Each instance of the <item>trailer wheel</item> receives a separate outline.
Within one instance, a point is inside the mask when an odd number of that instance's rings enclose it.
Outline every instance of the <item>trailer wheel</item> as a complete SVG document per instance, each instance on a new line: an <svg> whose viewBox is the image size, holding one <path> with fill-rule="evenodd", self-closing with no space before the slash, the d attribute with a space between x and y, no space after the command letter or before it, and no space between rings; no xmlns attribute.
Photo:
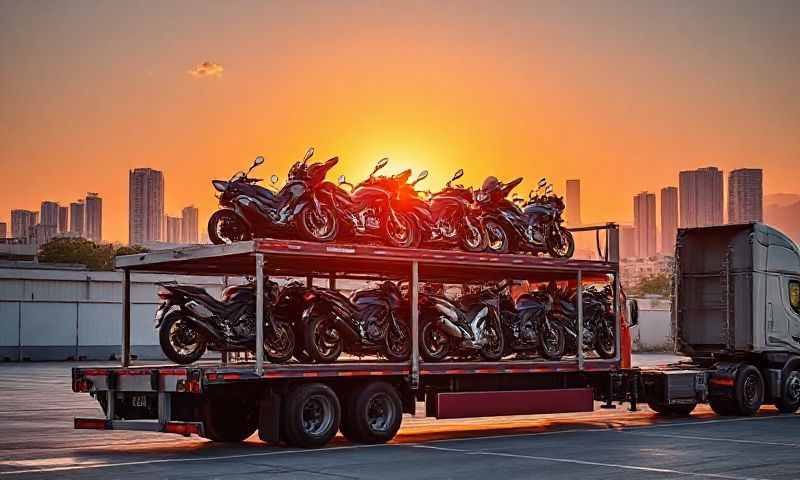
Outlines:
<svg viewBox="0 0 800 480"><path fill-rule="evenodd" d="M289 392L285 399L282 420L282 429L287 443L292 446L307 448L321 447L330 441L339 429L341 414L341 408L339 400L331 388L321 383L312 383L298 386Z"/></svg>
<svg viewBox="0 0 800 480"><path fill-rule="evenodd" d="M775 405L781 413L795 413L800 407L800 371L794 371L787 375L782 386L782 397L776 400Z"/></svg>
<svg viewBox="0 0 800 480"><path fill-rule="evenodd" d="M204 436L212 441L221 442L240 442L251 436L256 430L258 426L258 409L246 402L232 399L215 398L208 396L202 404L202 409L204 429Z"/></svg>
<svg viewBox="0 0 800 480"><path fill-rule="evenodd" d="M648 402L648 406L657 413L664 416L679 417L685 417L690 415L697 405L696 403L691 404L669 405L652 402Z"/></svg>
<svg viewBox="0 0 800 480"><path fill-rule="evenodd" d="M347 439L355 443L377 444L386 442L394 438L402 423L402 404L396 389L386 382L372 382L357 389L353 394L348 396L344 408L342 432Z"/></svg>
<svg viewBox="0 0 800 480"><path fill-rule="evenodd" d="M763 378L760 372L755 366L749 365L744 365L739 371L737 375L735 387L736 402L739 415L748 416L754 415L760 408L763 402L764 396L764 383Z"/></svg>

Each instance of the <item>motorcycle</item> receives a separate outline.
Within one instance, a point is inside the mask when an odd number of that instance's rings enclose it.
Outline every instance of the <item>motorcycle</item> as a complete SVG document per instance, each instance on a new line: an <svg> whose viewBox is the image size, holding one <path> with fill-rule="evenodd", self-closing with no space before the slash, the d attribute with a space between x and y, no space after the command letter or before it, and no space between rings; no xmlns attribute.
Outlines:
<svg viewBox="0 0 800 480"><path fill-rule="evenodd" d="M498 308L489 301L480 299L468 306L458 306L443 295L425 292L420 292L419 299L420 333L420 354L425 361L438 362L444 360L449 354L468 357L478 354L486 361L497 361L503 357L505 350L504 337Z"/></svg>
<svg viewBox="0 0 800 480"><path fill-rule="evenodd" d="M511 285L509 280L493 286L485 286L479 293L464 295L460 300L461 304L467 306L480 302L492 302L500 312L505 343L504 356L514 353L519 357L524 357L538 351L541 356L549 360L559 360L565 352L566 339L564 327L551 316L553 298L545 292L531 292L520 295L515 301L508 290Z"/></svg>
<svg viewBox="0 0 800 480"><path fill-rule="evenodd" d="M221 301L216 299L199 287L174 283L160 283L159 297L163 300L155 315L155 327L159 333L160 344L165 355L172 361L179 364L188 364L200 359L207 349L218 351L246 351L255 352L256 342L256 299L255 286L251 284L232 286L225 289ZM288 324L275 319L273 304L278 291L277 283L269 281L264 296L264 345L267 358L274 363L283 363L290 359L295 347L295 336Z"/></svg>
<svg viewBox="0 0 800 480"><path fill-rule="evenodd" d="M398 314L402 306L402 296L397 285L390 281L385 281L377 288L357 290L348 298L337 290L320 288L306 294L305 298L308 305L302 316L305 350L311 359L320 363L330 363L335 361L343 351L359 356L367 354L378 354L396 362L405 361L410 358L411 346L411 334L409 322Z"/></svg>
<svg viewBox="0 0 800 480"><path fill-rule="evenodd" d="M615 357L615 318L612 305L613 289L610 284L599 290L593 286L584 287L583 298L583 336L582 343L584 350L594 350L600 358L608 359ZM577 354L578 341L577 330L577 293L576 289L563 290L552 284L548 288L548 292L555 298L553 312L553 317L563 325L566 333L566 352L571 355Z"/></svg>
<svg viewBox="0 0 800 480"><path fill-rule="evenodd" d="M290 236L290 232L296 231L304 240L329 241L335 238L338 230L337 219L328 205L321 204L318 197L321 190L331 184L325 181L326 174L339 160L334 157L325 162L307 165L314 152L311 147L302 160L294 164L290 170L286 183L277 194L271 190L256 185L261 179L248 177L249 173L264 162L263 157L258 157L247 172L239 172L228 181L212 180L213 187L220 192L219 199L221 208L210 217L208 227L210 240L216 244L228 243L260 237L273 237ZM278 178L272 175L273 184Z"/></svg>
<svg viewBox="0 0 800 480"><path fill-rule="evenodd" d="M303 312L307 306L307 301L313 298L314 293L319 289L313 286L309 287L302 282L294 280L289 282L280 289L274 309L274 315L275 321L289 325L296 339L293 356L301 363L311 363L311 358L305 350L303 341L304 335L304 324L302 321Z"/></svg>
<svg viewBox="0 0 800 480"><path fill-rule="evenodd" d="M506 253L510 251L533 253L546 253L555 258L569 258L574 254L575 244L571 232L562 226L563 221L561 216L565 206L562 199L552 194L552 186L548 186L544 194L530 194L528 202L521 208L505 197L523 180L519 177L506 185L493 177L488 177L474 198L481 210L481 218L489 239L488 250L495 253ZM539 189L545 188L546 180L542 178L539 183Z"/></svg>
<svg viewBox="0 0 800 480"><path fill-rule="evenodd" d="M431 194L430 203L433 219L432 225L428 229L430 233L426 242L432 246L457 246L467 252L482 252L488 247L488 237L479 218L479 212L473 208L474 198L472 188L466 188L462 185L452 186L452 182L462 177L464 173L463 169L459 169L447 183L444 189L439 192Z"/></svg>
<svg viewBox="0 0 800 480"><path fill-rule="evenodd" d="M344 176L339 177L339 186L326 188L327 196L323 197L323 204L331 206L339 221L346 227L348 236L355 238L373 239L396 247L417 247L421 242L424 226L431 221L429 205L419 198L413 186L427 176L427 171L422 171L414 182L407 183L412 171L407 170L393 176L374 176L378 171L387 165L389 159L383 158L377 164L367 179L354 186L348 182ZM345 190L342 185L350 186L350 194Z"/></svg>

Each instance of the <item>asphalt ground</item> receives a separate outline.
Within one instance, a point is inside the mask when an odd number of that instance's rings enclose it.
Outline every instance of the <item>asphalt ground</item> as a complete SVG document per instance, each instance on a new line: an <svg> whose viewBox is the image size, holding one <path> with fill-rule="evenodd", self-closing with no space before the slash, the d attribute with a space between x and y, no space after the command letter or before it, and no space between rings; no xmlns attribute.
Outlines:
<svg viewBox="0 0 800 480"><path fill-rule="evenodd" d="M214 478L329 479L333 478L506 480L511 478L576 479L640 478L645 479L800 479L800 415L780 415L771 407L764 407L758 416L747 418L722 418L700 405L690 419L662 419L643 406L635 413L622 407L590 413L482 418L466 420L439 420L407 416L397 437L391 444L375 446L352 445L339 436L328 447L314 451L267 446L255 436L238 445L215 444L202 438L139 432L76 431L72 427L73 416L102 416L97 403L86 394L73 394L70 389L70 363L43 363L35 364L0 364L0 479L7 478ZM637 355L634 362L641 365L664 363L675 358L661 355Z"/></svg>

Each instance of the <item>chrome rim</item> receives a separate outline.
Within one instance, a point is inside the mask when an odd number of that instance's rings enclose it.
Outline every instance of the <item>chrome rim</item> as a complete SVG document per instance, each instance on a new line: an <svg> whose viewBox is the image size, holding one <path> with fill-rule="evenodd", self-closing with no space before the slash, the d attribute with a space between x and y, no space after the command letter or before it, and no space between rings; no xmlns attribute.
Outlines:
<svg viewBox="0 0 800 480"><path fill-rule="evenodd" d="M198 334L185 320L177 320L170 326L169 335L170 344L177 353L184 356L189 356L196 352L201 347L201 342Z"/></svg>
<svg viewBox="0 0 800 480"><path fill-rule="evenodd" d="M468 225L465 231L465 237L464 239L467 246L471 249L475 249L479 247L481 243L481 234L479 229L473 225Z"/></svg>
<svg viewBox="0 0 800 480"><path fill-rule="evenodd" d="M557 234L551 236L551 242L553 242L553 251L560 257L566 256L569 252L569 244L567 234L564 230L560 230Z"/></svg>
<svg viewBox="0 0 800 480"><path fill-rule="evenodd" d="M317 437L324 436L331 428L334 422L333 405L331 399L324 395L319 394L311 396L303 403L302 410L301 419L304 432L310 436Z"/></svg>
<svg viewBox="0 0 800 480"><path fill-rule="evenodd" d="M494 251L497 251L503 249L506 242L506 235L504 230L497 224L493 222L489 222L485 227L487 232L489 243L489 248Z"/></svg>
<svg viewBox="0 0 800 480"><path fill-rule="evenodd" d="M404 245L410 242L411 238L411 221L407 217L400 215L396 215L396 221L390 218L388 221L389 222L387 232L393 243Z"/></svg>
<svg viewBox="0 0 800 480"><path fill-rule="evenodd" d="M403 324L399 324L396 326L390 326L387 336L387 348L392 355L396 357L406 357L409 353L410 350L409 333L407 326Z"/></svg>
<svg viewBox="0 0 800 480"><path fill-rule="evenodd" d="M752 375L748 375L744 382L743 387L743 398L746 404L751 406L757 404L760 400L760 382L755 374L750 374Z"/></svg>
<svg viewBox="0 0 800 480"><path fill-rule="evenodd" d="M215 229L217 236L225 242L228 243L232 243L244 240L245 232L243 226L239 220L228 215L225 215L216 222Z"/></svg>
<svg viewBox="0 0 800 480"><path fill-rule="evenodd" d="M800 402L800 374L797 372L792 372L786 381L785 396L788 401L793 404Z"/></svg>
<svg viewBox="0 0 800 480"><path fill-rule="evenodd" d="M326 239L332 234L334 222L332 216L323 208L320 209L319 215L314 208L306 208L303 213L303 221L308 231L317 239Z"/></svg>
<svg viewBox="0 0 800 480"><path fill-rule="evenodd" d="M372 396L368 402L367 409L367 423L371 431L376 432L388 432L395 421L397 414L394 404L387 394L381 392Z"/></svg>
<svg viewBox="0 0 800 480"><path fill-rule="evenodd" d="M424 327L423 336L423 342L430 355L433 357L440 357L444 352L448 341L446 335L441 332L436 328L435 328L429 323Z"/></svg>
<svg viewBox="0 0 800 480"><path fill-rule="evenodd" d="M337 331L330 322L323 320L316 323L313 334L314 338L314 342L319 353L324 357L328 357L334 354L338 348L340 338Z"/></svg>

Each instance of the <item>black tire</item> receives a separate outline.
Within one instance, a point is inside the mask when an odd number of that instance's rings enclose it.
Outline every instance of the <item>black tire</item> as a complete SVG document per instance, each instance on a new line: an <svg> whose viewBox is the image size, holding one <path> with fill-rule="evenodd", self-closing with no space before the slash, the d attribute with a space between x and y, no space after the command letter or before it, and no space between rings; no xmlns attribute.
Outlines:
<svg viewBox="0 0 800 480"><path fill-rule="evenodd" d="M383 236L388 245L399 248L413 248L419 244L421 236L413 219L410 215L402 212L395 212L394 215L400 228L396 225L393 219L389 215L383 226ZM400 234L405 232L405 236Z"/></svg>
<svg viewBox="0 0 800 480"><path fill-rule="evenodd" d="M403 412L402 403L396 389L386 382L373 382L359 387L348 397L343 409L343 418L341 427L343 435L351 441L355 443L377 444L384 443L394 438L401 425Z"/></svg>
<svg viewBox="0 0 800 480"><path fill-rule="evenodd" d="M184 365L192 363L200 359L206 351L206 339L204 333L189 321L186 318L185 314L178 309L169 313L163 320L159 330L159 340L161 348L166 357L173 362L179 364ZM193 339L194 343L186 343Z"/></svg>
<svg viewBox="0 0 800 480"><path fill-rule="evenodd" d="M736 378L735 389L735 397L738 414L744 416L753 416L760 408L764 399L764 383L763 378L759 370L754 365L743 365L739 370Z"/></svg>
<svg viewBox="0 0 800 480"><path fill-rule="evenodd" d="M450 340L449 336L436 327L433 322L425 322L420 331L420 355L425 361L432 362L439 362L445 359L448 355L450 351Z"/></svg>
<svg viewBox="0 0 800 480"><path fill-rule="evenodd" d="M217 397L208 392L202 403L202 415L204 427L204 436L212 441L221 442L240 442L248 438L256 431L258 424L258 410L257 406L242 399L224 397Z"/></svg>
<svg viewBox="0 0 800 480"><path fill-rule="evenodd" d="M510 241L509 236L502 224L494 219L488 219L483 222L487 237L487 252L504 254L510 252Z"/></svg>
<svg viewBox="0 0 800 480"><path fill-rule="evenodd" d="M252 239L252 234L247 225L241 217L233 211L228 209L221 209L213 213L208 222L208 232L210 241L214 244L222 244L233 243Z"/></svg>
<svg viewBox="0 0 800 480"><path fill-rule="evenodd" d="M301 238L305 240L317 242L329 242L335 240L338 234L339 228L339 222L335 213L331 207L324 204L320 204L320 215L318 215L316 209L309 202L297 215L295 221L296 227Z"/></svg>
<svg viewBox="0 0 800 480"><path fill-rule="evenodd" d="M720 397L718 398L710 398L709 404L711 408L717 415L724 416L733 416L738 414L737 408L735 403L733 399Z"/></svg>
<svg viewBox="0 0 800 480"><path fill-rule="evenodd" d="M488 238L484 227L478 219L471 218L468 225L466 221L461 223L457 233L459 246L461 250L474 253L485 251L488 246Z"/></svg>
<svg viewBox="0 0 800 480"><path fill-rule="evenodd" d="M492 340L491 344L482 346L480 352L482 359L486 361L498 361L502 359L505 349L505 343L502 329L502 325L499 317L494 311L490 311L487 318L487 325L484 331L484 335L489 335Z"/></svg>
<svg viewBox="0 0 800 480"><path fill-rule="evenodd" d="M265 338L265 350L268 360L273 363L284 363L291 359L295 351L296 345L296 339L293 329L288 325L282 322L277 322L273 324L274 334Z"/></svg>
<svg viewBox="0 0 800 480"><path fill-rule="evenodd" d="M597 329L595 333L594 346L596 352L600 358L607 359L614 358L615 355L616 343L614 335L614 318L603 314L598 315L603 315L601 319L597 321Z"/></svg>
<svg viewBox="0 0 800 480"><path fill-rule="evenodd" d="M406 361L410 358L412 346L411 343L411 329L407 322L401 321L396 321L397 328L393 327L390 319L390 324L384 339L384 354L389 361L396 362L401 362Z"/></svg>
<svg viewBox="0 0 800 480"><path fill-rule="evenodd" d="M563 325L554 320L548 321L549 329L543 321L540 325L540 329L538 337L539 346L539 352L542 357L549 360L560 360L564 354L566 349L566 334Z"/></svg>
<svg viewBox="0 0 800 480"><path fill-rule="evenodd" d="M652 402L648 402L648 406L659 415L673 417L688 417L697 405L697 403L676 405L669 405Z"/></svg>
<svg viewBox="0 0 800 480"><path fill-rule="evenodd" d="M317 448L323 446L330 441L339 429L341 418L341 407L339 399L331 388L321 383L312 383L297 386L288 393L283 401L282 426L282 432L287 443L291 446L306 448Z"/></svg>
<svg viewBox="0 0 800 480"><path fill-rule="evenodd" d="M307 325L304 334L304 339L305 351L312 360L319 363L331 363L336 361L343 351L343 340L340 334L332 325L333 320L325 316L319 315L313 315Z"/></svg>
<svg viewBox="0 0 800 480"><path fill-rule="evenodd" d="M570 258L574 255L575 247L575 242L571 232L562 228L561 231L561 242L556 242L557 238L552 235L548 235L547 240L546 239L548 254L554 258Z"/></svg>
<svg viewBox="0 0 800 480"><path fill-rule="evenodd" d="M776 400L774 404L781 413L795 413L800 407L800 371L794 371L785 377L782 387L782 397Z"/></svg>

